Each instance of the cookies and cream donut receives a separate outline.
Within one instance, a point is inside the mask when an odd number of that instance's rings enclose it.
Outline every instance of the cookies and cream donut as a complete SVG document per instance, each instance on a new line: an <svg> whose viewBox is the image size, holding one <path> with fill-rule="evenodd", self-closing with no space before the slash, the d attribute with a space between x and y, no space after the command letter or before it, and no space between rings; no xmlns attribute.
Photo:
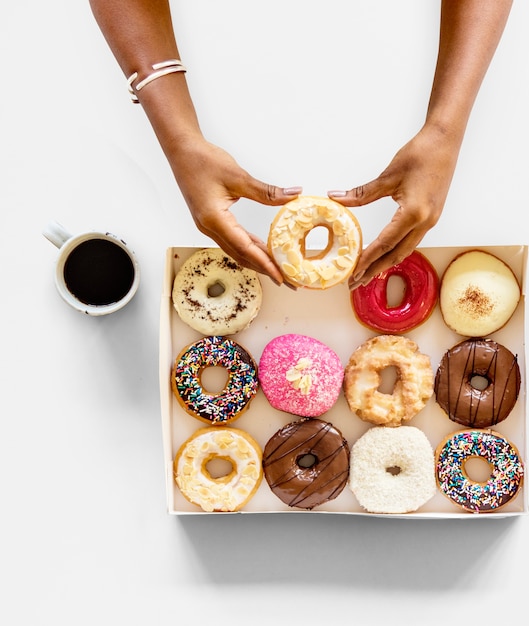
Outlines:
<svg viewBox="0 0 529 626"><path fill-rule="evenodd" d="M392 514L407 513L415 511L425 504L435 493L436 487L434 465L434 453L431 445L425 434L417 428L409 426L402 426L398 428L376 426L371 428L353 444L351 451L349 486L360 504L365 510L371 513Z"/></svg>
<svg viewBox="0 0 529 626"><path fill-rule="evenodd" d="M257 315L262 304L262 288L257 272L241 266L219 248L208 248L195 251L182 265L176 275L173 283L172 296L174 307L183 322L203 335L232 335L247 328Z"/></svg>
<svg viewBox="0 0 529 626"><path fill-rule="evenodd" d="M229 338L217 336L203 338L185 347L175 359L171 374L172 390L178 401L187 413L208 424L225 424L238 418L247 410L258 389L257 366L253 358L242 345ZM223 367L229 375L224 388L219 392L210 392L203 387L201 375L207 367Z"/></svg>
<svg viewBox="0 0 529 626"><path fill-rule="evenodd" d="M309 336L297 334L286 334L274 338L264 348L259 361L259 380L262 391L273 408L296 415L306 417L317 417L329 410L337 400L342 388L344 370L339 357L332 349L320 341Z"/></svg>
<svg viewBox="0 0 529 626"><path fill-rule="evenodd" d="M343 490L349 477L349 446L339 430L330 423L316 418L302 418L282 427L267 442L263 451L263 464L264 476L272 492L284 503L290 507L300 508L309 510L336 498Z"/></svg>
<svg viewBox="0 0 529 626"><path fill-rule="evenodd" d="M325 289L346 281L355 268L362 249L362 234L358 221L349 209L329 198L308 196L300 196L282 207L273 221L269 232L268 243L269 252L276 262L286 281L297 287L305 287L313 289ZM306 239L310 232L317 227L324 227L328 232L327 244L324 250L316 254L310 254L306 248Z"/></svg>
<svg viewBox="0 0 529 626"><path fill-rule="evenodd" d="M523 481L524 467L519 452L510 441L498 433L491 430L474 429L459 431L445 438L438 446L435 453L436 480L441 492L455 504L465 510L477 513L496 511L511 501L518 493ZM487 462L490 468L490 475L486 481L471 480L465 468L465 462L477 456Z"/></svg>
<svg viewBox="0 0 529 626"><path fill-rule="evenodd" d="M439 302L442 315L446 325L460 335L471 337L483 337L491 334L503 327L513 315L521 298L521 290L517 278L509 266L496 256L483 250L473 249L460 254L453 259L441 277Z"/></svg>
<svg viewBox="0 0 529 626"><path fill-rule="evenodd" d="M457 344L443 355L435 376L434 387L437 402L451 420L467 427L480 428L487 428L497 424L507 418L513 409L519 394L521 381L520 370L516 356L504 346L490 339L471 338Z"/></svg>
<svg viewBox="0 0 529 626"><path fill-rule="evenodd" d="M345 368L344 383L344 393L350 409L361 419L374 424L395 427L411 419L422 410L433 393L434 378L429 356L421 353L417 344L409 338L395 335L380 335L368 339L353 352ZM385 393L380 390L383 370L393 367L396 371L396 379L391 393Z"/></svg>
<svg viewBox="0 0 529 626"><path fill-rule="evenodd" d="M181 445L174 459L173 466L174 478L183 496L190 502L209 512L216 511L230 512L240 510L254 495L262 480L262 452L256 441L247 433L241 430L228 427L206 427L198 430ZM209 464L217 459L229 464L227 473L216 476L210 470Z"/></svg>
<svg viewBox="0 0 529 626"><path fill-rule="evenodd" d="M436 270L427 258L421 253L416 250L401 262L376 276L366 286L359 286L351 292L351 303L357 319L365 326L378 332L402 334L416 328L428 319L436 306L438 299L439 280ZM404 292L398 303L393 305L388 305L388 283L392 277L399 277L404 282Z"/></svg>

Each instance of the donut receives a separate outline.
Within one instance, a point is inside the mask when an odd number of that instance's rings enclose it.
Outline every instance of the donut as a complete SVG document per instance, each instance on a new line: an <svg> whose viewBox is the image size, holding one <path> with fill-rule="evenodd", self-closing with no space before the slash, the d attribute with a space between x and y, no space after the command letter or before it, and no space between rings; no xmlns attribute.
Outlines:
<svg viewBox="0 0 529 626"><path fill-rule="evenodd" d="M521 381L520 370L516 356L504 346L490 339L471 338L457 344L443 355L435 376L434 387L437 403L448 415L451 420L466 427L477 428L488 428L506 419L513 409L519 394Z"/></svg>
<svg viewBox="0 0 529 626"><path fill-rule="evenodd" d="M329 198L308 196L301 196L284 205L277 214L271 225L268 238L269 251L287 282L296 287L304 287L314 289L326 289L346 281L355 268L362 249L362 234L358 221L348 208ZM309 254L306 249L306 239L310 232L317 227L324 227L328 233L327 245L324 250L314 254Z"/></svg>
<svg viewBox="0 0 529 626"><path fill-rule="evenodd" d="M218 335L229 336L246 329L258 314L262 301L262 287L256 272L241 266L219 248L208 248L195 251L182 265L173 280L172 299L174 307L183 322L203 335Z"/></svg>
<svg viewBox="0 0 529 626"><path fill-rule="evenodd" d="M422 409L433 394L434 377L429 357L421 353L417 344L411 339L395 335L380 335L368 339L353 352L345 368L344 381L344 393L350 409L361 419L376 425L395 427L411 419ZM379 389L383 381L382 374L388 368L394 368L396 375L392 393L385 393Z"/></svg>
<svg viewBox="0 0 529 626"><path fill-rule="evenodd" d="M524 467L517 449L513 444L500 434L491 430L470 429L458 431L443 440L436 449L435 456L436 479L440 490L448 499L463 509L477 513L495 511L504 506L516 496L523 482ZM465 470L465 462L472 457L480 457L490 465L490 477L485 481L475 481L470 478Z"/></svg>
<svg viewBox="0 0 529 626"><path fill-rule="evenodd" d="M377 426L371 428L353 444L351 451L349 486L362 508L371 513L394 514L413 512L420 508L435 494L436 488L434 465L434 453L431 445L425 434L418 428L407 426L396 428Z"/></svg>
<svg viewBox="0 0 529 626"><path fill-rule="evenodd" d="M214 425L228 423L240 417L249 407L258 390L257 366L253 358L242 345L229 338L217 336L203 338L185 347L175 359L171 374L172 390L178 401L187 413L206 423ZM201 377L203 370L209 367L222 367L228 372L228 378L223 389L217 393L209 393L202 385Z"/></svg>
<svg viewBox="0 0 529 626"><path fill-rule="evenodd" d="M330 423L316 418L301 418L282 427L267 442L263 451L263 469L265 479L273 493L287 506L310 510L337 497L343 490L347 483L349 472L349 446L339 430Z"/></svg>
<svg viewBox="0 0 529 626"><path fill-rule="evenodd" d="M441 277L439 303L443 319L446 325L460 335L470 337L484 337L497 331L507 323L515 312L521 297L521 289L517 279L510 267L500 259L491 253L476 249L463 252L452 260Z"/></svg>
<svg viewBox="0 0 529 626"><path fill-rule="evenodd" d="M318 340L305 335L295 334L286 334L274 338L264 348L259 361L259 381L262 391L273 408L302 417L317 417L329 410L337 400L342 388L344 369L338 356L331 348Z"/></svg>
<svg viewBox="0 0 529 626"><path fill-rule="evenodd" d="M365 326L373 330L383 333L405 333L419 326L429 318L435 307L438 299L439 279L436 271L428 259L421 252L415 251L406 259L374 277L367 285L358 287L351 292L351 302L356 318ZM399 302L394 305L388 304L388 282L394 276L398 277L404 282L404 292Z"/></svg>
<svg viewBox="0 0 529 626"><path fill-rule="evenodd" d="M257 491L262 479L262 452L256 441L247 433L238 429L220 426L216 428L206 427L199 429L181 445L174 459L173 470L175 481L183 496L190 502L201 507L205 512L218 511L229 512L241 510ZM214 460L228 462L231 466L228 472L219 476L213 476L207 464Z"/></svg>

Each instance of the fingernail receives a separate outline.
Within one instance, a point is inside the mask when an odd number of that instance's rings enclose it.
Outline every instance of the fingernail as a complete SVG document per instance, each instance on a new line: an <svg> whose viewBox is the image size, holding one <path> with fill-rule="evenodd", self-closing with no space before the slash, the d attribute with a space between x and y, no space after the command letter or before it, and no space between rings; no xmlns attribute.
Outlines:
<svg viewBox="0 0 529 626"><path fill-rule="evenodd" d="M346 196L347 192L342 190L332 190L328 191L328 197L342 198Z"/></svg>
<svg viewBox="0 0 529 626"><path fill-rule="evenodd" d="M299 195L302 191L302 187L298 186L293 186L295 187L288 187L283 189L283 193L286 195L291 196Z"/></svg>
<svg viewBox="0 0 529 626"><path fill-rule="evenodd" d="M358 283L364 275L365 274L365 270L361 271L359 271L359 272L353 275L353 281L354 283Z"/></svg>

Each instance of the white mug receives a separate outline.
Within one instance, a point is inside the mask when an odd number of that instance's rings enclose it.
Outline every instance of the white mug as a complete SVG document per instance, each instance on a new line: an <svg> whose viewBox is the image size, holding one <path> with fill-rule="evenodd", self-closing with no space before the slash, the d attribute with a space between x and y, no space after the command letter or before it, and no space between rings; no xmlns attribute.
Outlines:
<svg viewBox="0 0 529 626"><path fill-rule="evenodd" d="M55 281L59 294L73 308L88 315L99 316L115 312L125 306L133 297L138 289L140 277L139 267L135 254L123 240L108 232L88 232L75 236L71 234L58 222L51 222L43 232L44 236L60 250L56 265Z"/></svg>

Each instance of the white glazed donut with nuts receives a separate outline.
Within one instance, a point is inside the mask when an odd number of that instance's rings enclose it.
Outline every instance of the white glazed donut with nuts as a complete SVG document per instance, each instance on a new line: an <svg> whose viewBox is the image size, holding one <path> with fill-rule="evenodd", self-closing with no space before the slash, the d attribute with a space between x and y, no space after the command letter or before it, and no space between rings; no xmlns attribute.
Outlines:
<svg viewBox="0 0 529 626"><path fill-rule="evenodd" d="M357 264L362 248L362 233L357 219L346 207L329 198L308 196L301 196L283 206L276 216L271 226L268 239L269 252L276 262L286 281L296 287L305 287L313 289L325 289L343 282L349 278ZM321 226L328 230L328 240L325 249L312 255L306 253L306 239L311 230Z"/></svg>

